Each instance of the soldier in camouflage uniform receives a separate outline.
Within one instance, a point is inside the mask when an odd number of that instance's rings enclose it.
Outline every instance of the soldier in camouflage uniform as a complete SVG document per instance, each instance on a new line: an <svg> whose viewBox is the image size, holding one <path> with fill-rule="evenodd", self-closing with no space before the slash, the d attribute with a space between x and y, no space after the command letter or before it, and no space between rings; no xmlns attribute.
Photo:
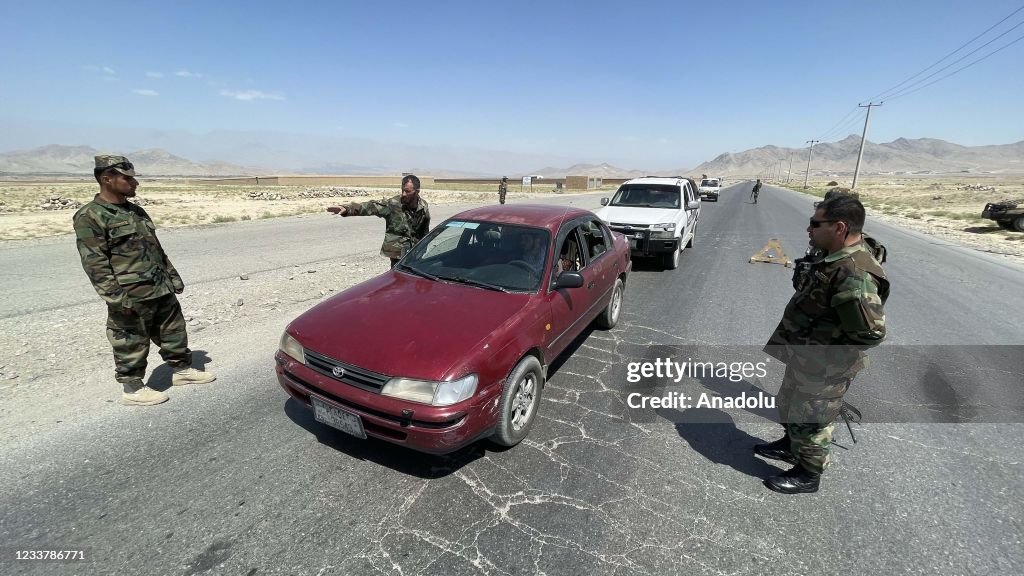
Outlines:
<svg viewBox="0 0 1024 576"><path fill-rule="evenodd" d="M385 237L381 250L381 255L390 258L392 268L404 254L426 235L430 228L430 217L427 202L419 196L420 180L414 175L409 174L402 178L402 194L387 200L375 201L328 207L327 211L344 216L377 216L385 219L386 223Z"/></svg>
<svg viewBox="0 0 1024 576"><path fill-rule="evenodd" d="M508 177L503 176L499 184L498 197L499 195L499 203L503 205L505 201L508 189Z"/></svg>
<svg viewBox="0 0 1024 576"><path fill-rule="evenodd" d="M795 464L791 470L765 480L766 487L782 493L817 492L821 474L828 464L833 425L842 407L842 399L855 375L868 365L864 350L881 342L885 336L884 304L889 294L889 282L861 235L865 212L859 200L848 195L824 201L817 207L807 230L812 244L826 255L812 263L807 274L800 276L796 291L786 308L782 319L764 349L787 366L777 400L780 417L786 431L785 437L774 442L755 446L755 454Z"/></svg>
<svg viewBox="0 0 1024 576"><path fill-rule="evenodd" d="M100 192L73 216L77 245L83 267L93 286L108 307L107 337L113 348L116 380L123 385L122 403L126 405L153 405L169 400L166 395L143 384L151 340L160 347L160 355L173 369L172 385L213 382L215 375L192 368L185 323L176 295L184 290L184 283L164 252L157 238L153 221L141 207L126 200L135 196L138 184L132 164L124 156L100 155L95 157L94 175L100 186Z"/></svg>

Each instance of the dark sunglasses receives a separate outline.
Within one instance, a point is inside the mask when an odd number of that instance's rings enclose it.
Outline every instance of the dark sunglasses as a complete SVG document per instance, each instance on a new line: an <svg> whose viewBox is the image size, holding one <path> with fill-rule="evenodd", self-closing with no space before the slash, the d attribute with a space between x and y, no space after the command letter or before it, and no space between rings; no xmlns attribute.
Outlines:
<svg viewBox="0 0 1024 576"><path fill-rule="evenodd" d="M839 221L837 220L816 220L813 218L809 218L809 224L811 228L817 228L826 223L834 223Z"/></svg>

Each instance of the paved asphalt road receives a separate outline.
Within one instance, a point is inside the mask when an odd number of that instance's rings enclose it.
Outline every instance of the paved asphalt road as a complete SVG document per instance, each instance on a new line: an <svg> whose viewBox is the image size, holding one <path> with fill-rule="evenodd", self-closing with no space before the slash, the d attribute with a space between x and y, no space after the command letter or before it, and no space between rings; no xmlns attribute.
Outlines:
<svg viewBox="0 0 1024 576"><path fill-rule="evenodd" d="M870 221L867 229L887 245L893 291L887 308L890 339L871 353L876 363L854 383L849 399L866 413L853 445L844 426L837 427L835 461L816 495L784 496L768 492L759 481L779 468L751 456L751 445L780 431L758 411L705 409L641 411L624 406L626 363L669 356L715 361L765 357L760 351L791 293L789 268L747 261L772 237L795 259L804 249L811 198L767 186L757 206L747 203L748 183L726 189L719 203L704 203L695 248L684 253L679 270L669 272L639 261L627 287L623 319L614 331L592 331L555 365L535 427L525 443L505 451L483 442L446 458L427 457L375 441L361 441L323 427L280 390L271 372L276 326L254 326L238 335L249 352L217 364L219 382L154 410L126 410L6 445L0 462L0 572L7 574L616 574L1024 574L1022 463L1017 441L1024 430L1020 390L1024 269L940 241ZM336 222L319 217L162 232L162 240L192 285L219 282L244 269L268 269L366 251L379 242L380 222L372 218ZM0 249L0 312L5 318L95 299L81 274L64 277L58 271L79 266L65 239ZM87 560L73 563L14 561L16 550L85 548ZM777 391L779 379L775 369L767 378L742 382L704 380L699 385L722 394L743 390ZM596 208L596 196L573 197L575 204ZM456 208L436 207L437 222Z"/></svg>

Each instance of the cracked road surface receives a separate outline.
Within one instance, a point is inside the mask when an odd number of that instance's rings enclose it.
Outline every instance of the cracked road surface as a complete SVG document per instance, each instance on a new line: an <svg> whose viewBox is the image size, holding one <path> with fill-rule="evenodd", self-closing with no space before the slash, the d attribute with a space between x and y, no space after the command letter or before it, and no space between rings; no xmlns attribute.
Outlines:
<svg viewBox="0 0 1024 576"><path fill-rule="evenodd" d="M756 207L745 201L749 185L724 190L720 204L704 204L695 249L685 251L678 271L664 271L639 261L628 283L620 325L612 331L590 331L554 363L536 423L526 441L510 450L482 442L447 457L425 456L378 441L354 439L314 421L310 412L288 398L274 380L272 356L285 323L316 300L298 300L247 319L212 326L192 337L219 376L213 385L171 389L171 403L135 411L93 399L78 410L55 408L12 430L0 456L0 571L6 574L445 574L640 574L1023 573L1024 468L1016 440L1023 433L1018 355L1024 338L1016 310L1024 310L1024 270L933 239L870 222L867 228L889 246L893 295L887 308L891 338L871 354L879 360L855 381L849 399L866 411L854 445L844 425L837 425L835 459L817 495L783 496L764 489L760 479L782 469L751 454L752 444L777 437L780 429L760 412L728 409L634 410L626 406L626 363L680 354L756 358L790 295L789 268L746 262L770 237L779 238L790 257L801 256L812 199L766 186ZM216 263L228 254L256 270L287 266L321 249L332 257L373 259L381 228L376 218L340 227L326 217L165 232L161 236L179 270L211 290L236 278ZM27 322L79 306L99 306L77 267L65 279L36 270L31 304L7 290L0 316ZM86 363L97 375L78 384L73 378L10 392L4 419L17 420L17 410L82 386L93 396L115 398L106 356ZM0 251L2 267L43 257L77 266L57 242ZM61 563L14 560L16 550L84 549L87 560ZM935 369L944 358L987 363L990 378L971 381L972 370ZM777 369L764 379L748 379L732 388L778 390ZM706 380L692 387L726 395L733 383ZM597 207L597 196L573 198L575 204ZM104 345L101 327L82 336ZM437 207L437 222L461 207ZM232 240L231 235L248 229L261 233Z"/></svg>

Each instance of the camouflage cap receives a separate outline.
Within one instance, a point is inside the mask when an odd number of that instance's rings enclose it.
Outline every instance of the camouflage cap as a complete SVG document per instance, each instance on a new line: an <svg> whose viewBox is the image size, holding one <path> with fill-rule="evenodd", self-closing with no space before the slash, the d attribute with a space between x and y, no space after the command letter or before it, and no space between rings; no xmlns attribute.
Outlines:
<svg viewBox="0 0 1024 576"><path fill-rule="evenodd" d="M136 176L133 165L126 157L117 155L95 155L95 168L104 170L107 169L113 169L127 176Z"/></svg>

